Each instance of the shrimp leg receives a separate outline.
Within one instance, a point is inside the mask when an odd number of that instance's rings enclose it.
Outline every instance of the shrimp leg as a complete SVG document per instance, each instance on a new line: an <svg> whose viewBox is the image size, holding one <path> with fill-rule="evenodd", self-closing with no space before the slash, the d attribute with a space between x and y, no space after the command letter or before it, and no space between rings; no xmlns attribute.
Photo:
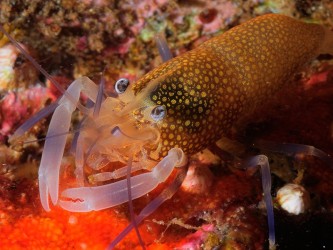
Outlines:
<svg viewBox="0 0 333 250"><path fill-rule="evenodd" d="M319 149L312 146L300 144L288 143L279 143L262 140L259 140L254 143L254 146L263 149L274 152L282 153L284 154L291 155L297 158L305 155L306 156L313 156L318 158L325 162L328 166L333 166L333 160L331 156L323 151Z"/></svg>
<svg viewBox="0 0 333 250"><path fill-rule="evenodd" d="M69 131L72 113L77 107L65 94L61 99L60 99L52 117L50 123L46 138L42 157L38 173L39 177L39 185L40 197L43 208L47 211L50 211L49 200L48 201L49 194L53 205L57 204L59 194L59 175L61 162L63 155L67 137L67 132ZM69 95L75 99L78 104L81 91L87 95L91 100L95 101L98 91L98 87L88 77L81 77L76 80L70 85L66 91Z"/></svg>
<svg viewBox="0 0 333 250"><path fill-rule="evenodd" d="M269 235L269 249L275 249L275 231L274 214L274 210L272 197L271 192L271 177L270 168L269 164L268 159L265 155L259 155L252 157L242 166L248 169L256 166L260 166L261 170L262 182L263 196L266 207Z"/></svg>
<svg viewBox="0 0 333 250"><path fill-rule="evenodd" d="M71 188L64 190L58 203L60 206L66 210L76 212L84 212L100 210L115 206L127 202L128 200L127 179L108 184L94 187L83 187ZM187 158L181 149L177 148L174 148L169 151L167 156L162 159L149 173L145 173L131 177L131 195L133 199L143 196L155 188L159 184L167 179L170 175L175 167L183 167L187 162Z"/></svg>
<svg viewBox="0 0 333 250"><path fill-rule="evenodd" d="M141 210L140 214L134 218L135 222L132 221L115 239L111 242L107 249L107 250L111 250L114 249L119 242L135 227L133 223L137 224L141 223L141 222L155 211L161 205L167 200L171 198L177 191L183 182L186 176L187 168L182 168L179 172L175 178L169 186L165 189L153 200L145 207Z"/></svg>

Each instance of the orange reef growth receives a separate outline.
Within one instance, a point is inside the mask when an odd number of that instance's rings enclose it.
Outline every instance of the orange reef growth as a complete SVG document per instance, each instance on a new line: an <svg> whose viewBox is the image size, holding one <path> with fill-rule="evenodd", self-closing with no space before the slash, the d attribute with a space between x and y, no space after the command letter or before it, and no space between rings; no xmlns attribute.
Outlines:
<svg viewBox="0 0 333 250"><path fill-rule="evenodd" d="M265 218L263 214L258 217L261 211L255 206L261 198L259 177L249 176L240 173L236 175L229 172L213 168L214 172L218 171L212 186L206 193L193 195L181 190L170 200L161 206L156 213L146 219L139 227L145 243L151 249L169 249L173 247L209 245L219 245L224 236L226 240L224 244L239 244L243 246L250 246L254 249L262 249L265 236L265 226L258 228L254 225L261 224L265 225ZM113 209L109 209L97 212L81 213L71 213L55 207L48 213L43 211L40 205L37 186L33 180L25 180L14 187L8 185L9 181L1 180L1 190L6 190L7 195L1 194L1 220L0 235L1 249L103 249L129 224L129 217L127 205L123 205ZM117 249L134 249L140 245L133 230L117 247ZM147 196L133 202L137 212L160 190L158 190ZM236 229L247 236L245 243L240 235L235 234ZM204 226L200 229L201 225L209 225L211 229L206 231ZM20 201L24 195L25 202Z"/></svg>

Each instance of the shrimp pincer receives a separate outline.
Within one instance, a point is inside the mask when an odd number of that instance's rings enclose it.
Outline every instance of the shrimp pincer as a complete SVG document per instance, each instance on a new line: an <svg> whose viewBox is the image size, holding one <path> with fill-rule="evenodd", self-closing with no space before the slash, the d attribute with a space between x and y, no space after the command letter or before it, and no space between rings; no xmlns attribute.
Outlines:
<svg viewBox="0 0 333 250"><path fill-rule="evenodd" d="M69 211L80 212L85 212L95 210L99 210L115 206L124 203L128 201L128 193L126 180L123 180L113 183L95 187L82 187L66 189L61 195L63 197L74 200L80 197L84 197L84 202L77 202L73 203L72 201L59 200L59 205L63 208ZM185 158L183 152L179 149L172 149L167 156L162 159L153 169L151 172L131 177L131 185L132 193L131 197L135 199L151 191L159 184L165 181L169 176L175 167L180 167L187 161L183 162Z"/></svg>
<svg viewBox="0 0 333 250"><path fill-rule="evenodd" d="M139 197L151 191L160 183L166 180L176 167L185 167L188 157L208 147L241 126L251 114L288 83L291 77L309 61L322 53L333 53L333 33L321 25L304 23L283 15L270 14L255 18L207 41L193 50L171 59L168 51L162 49L166 61L131 85L126 78L116 81L115 87L118 97L107 96L96 84L86 77L79 78L70 85L56 105L47 134L39 171L39 186L42 205L45 210L50 211L49 196L54 206L58 205L67 210L77 212L84 212L103 209L117 205ZM92 108L80 108L85 118L81 123L75 149L75 165L76 187L68 188L59 193L59 179L61 160L63 156L72 114L78 106L81 91L95 104ZM268 160L266 156L258 155L248 162L244 167L262 166L264 198L268 212L269 235L270 245L275 244L272 198L270 194L271 185ZM130 187L125 179L107 184L92 186L90 182L97 183L125 177L128 170L127 166L111 172L102 172L86 176L84 166L97 171L111 162L120 162L126 165L131 165L131 171L146 170L150 171L130 178ZM288 146L288 150L307 154L308 146ZM325 154L317 150L310 150L316 156L327 158ZM275 149L272 145L263 143L263 147ZM152 211L152 206L146 210Z"/></svg>
<svg viewBox="0 0 333 250"><path fill-rule="evenodd" d="M66 200L59 200L58 196L59 179L54 177L59 176L61 161L66 141L66 135L58 136L54 135L68 132L72 113L76 107L64 96L59 102L51 120L44 148L45 152L42 157L39 173L41 201L44 208L49 211L48 194L54 205L58 204L66 210L77 212L99 210L114 206L128 201L126 180L95 187L84 187L83 168L85 164L97 170L103 167L105 162L119 161L125 163L132 154L137 159L145 158L143 147L146 143L154 145L159 139L155 126L154 118L150 118L151 124L138 130L134 128L135 120L127 115L122 116L122 109L129 109L125 114L133 110L148 110L148 116L158 108L150 109L146 106L136 106L134 102L129 106L125 106L125 102L109 97L102 102L98 117L94 117L90 111L86 121L82 125L83 129L78 139L75 152L76 176L81 187L66 189L60 195ZM131 178L132 186L132 197L137 198L149 192L166 179L175 167L184 165L185 156L181 150L176 148L170 150L168 154L155 166L151 172L142 174ZM73 82L67 91L72 96L78 100L80 92L85 93L95 103L98 95L98 88L92 81L84 77ZM135 170L147 168L148 160L135 160ZM97 175L94 179L100 181L101 175ZM118 174L118 178L125 175ZM120 80L119 85L124 84ZM119 90L124 87L119 86Z"/></svg>

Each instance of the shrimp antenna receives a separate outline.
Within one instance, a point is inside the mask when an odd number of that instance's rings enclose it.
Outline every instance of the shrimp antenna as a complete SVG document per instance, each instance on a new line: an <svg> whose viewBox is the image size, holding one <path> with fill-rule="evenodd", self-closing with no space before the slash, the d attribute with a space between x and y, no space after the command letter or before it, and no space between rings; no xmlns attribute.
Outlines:
<svg viewBox="0 0 333 250"><path fill-rule="evenodd" d="M164 62L165 62L173 58L172 52L171 51L168 45L165 37L164 34L160 33L156 35L155 36L155 41L160 55L163 61Z"/></svg>
<svg viewBox="0 0 333 250"><path fill-rule="evenodd" d="M41 67L33 57L29 55L21 45L4 29L2 25L0 25L0 30L14 45L34 66L34 67L42 73L47 79L51 81L54 86L67 98L73 103L76 105L79 110L85 114L89 113L88 112L87 108L85 107L80 103L75 101L75 100L58 82L45 70Z"/></svg>
<svg viewBox="0 0 333 250"><path fill-rule="evenodd" d="M105 66L102 73L100 83L98 88L98 92L94 108L93 115L94 118L98 117L102 103L103 99L105 84L105 79L104 75L105 75L106 66Z"/></svg>
<svg viewBox="0 0 333 250"><path fill-rule="evenodd" d="M18 137L23 136L24 132L28 130L38 121L43 118L51 112L58 106L58 102L54 102L40 111L33 117L29 119L24 124L20 126L10 138L11 141L16 140ZM84 130L83 122L85 121L87 116L85 116L80 123L75 129L66 132L55 134L50 136L46 136L42 138L33 140L24 141L23 144L27 144L37 142L43 141L47 139L65 135L74 134L74 138L72 144L72 148L75 148L76 148L77 138L79 134L82 130ZM72 149L70 150L73 151Z"/></svg>
<svg viewBox="0 0 333 250"><path fill-rule="evenodd" d="M80 129L81 128L77 129L61 133L56 134L49 136L48 136L38 139L25 141L21 143L25 144L28 144L36 142L44 141L50 138L52 138L65 135L73 134L78 132L82 130Z"/></svg>
<svg viewBox="0 0 333 250"><path fill-rule="evenodd" d="M48 106L42 109L33 116L26 121L18 128L16 130L12 136L10 137L10 141L13 141L22 136L27 131L32 127L39 121L51 113L58 107L58 103L59 99L52 103Z"/></svg>
<svg viewBox="0 0 333 250"><path fill-rule="evenodd" d="M44 137L39 139L31 140L24 141L23 144L28 144L38 142L43 141L47 139L56 137L70 134L75 133L75 131L69 131L67 132L61 133L50 136Z"/></svg>

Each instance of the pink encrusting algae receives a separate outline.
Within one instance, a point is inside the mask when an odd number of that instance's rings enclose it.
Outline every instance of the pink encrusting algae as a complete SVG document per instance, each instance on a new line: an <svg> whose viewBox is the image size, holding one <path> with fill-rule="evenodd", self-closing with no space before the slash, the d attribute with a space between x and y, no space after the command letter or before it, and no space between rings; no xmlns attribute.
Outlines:
<svg viewBox="0 0 333 250"><path fill-rule="evenodd" d="M0 102L1 103L0 110L0 141L4 142L8 136L13 133L15 128L25 120L45 106L46 102L55 101L55 95L51 93L49 88L47 88L40 86L36 86L25 90L19 90L16 92L12 91L8 93L4 96Z"/></svg>
<svg viewBox="0 0 333 250"><path fill-rule="evenodd" d="M0 48L0 92L4 92L8 90L12 90L23 86L26 87L37 79L38 74L36 69L30 62L25 60L21 55L15 46L11 44L6 44ZM31 53L31 50L27 50L27 47L23 46L25 49Z"/></svg>

